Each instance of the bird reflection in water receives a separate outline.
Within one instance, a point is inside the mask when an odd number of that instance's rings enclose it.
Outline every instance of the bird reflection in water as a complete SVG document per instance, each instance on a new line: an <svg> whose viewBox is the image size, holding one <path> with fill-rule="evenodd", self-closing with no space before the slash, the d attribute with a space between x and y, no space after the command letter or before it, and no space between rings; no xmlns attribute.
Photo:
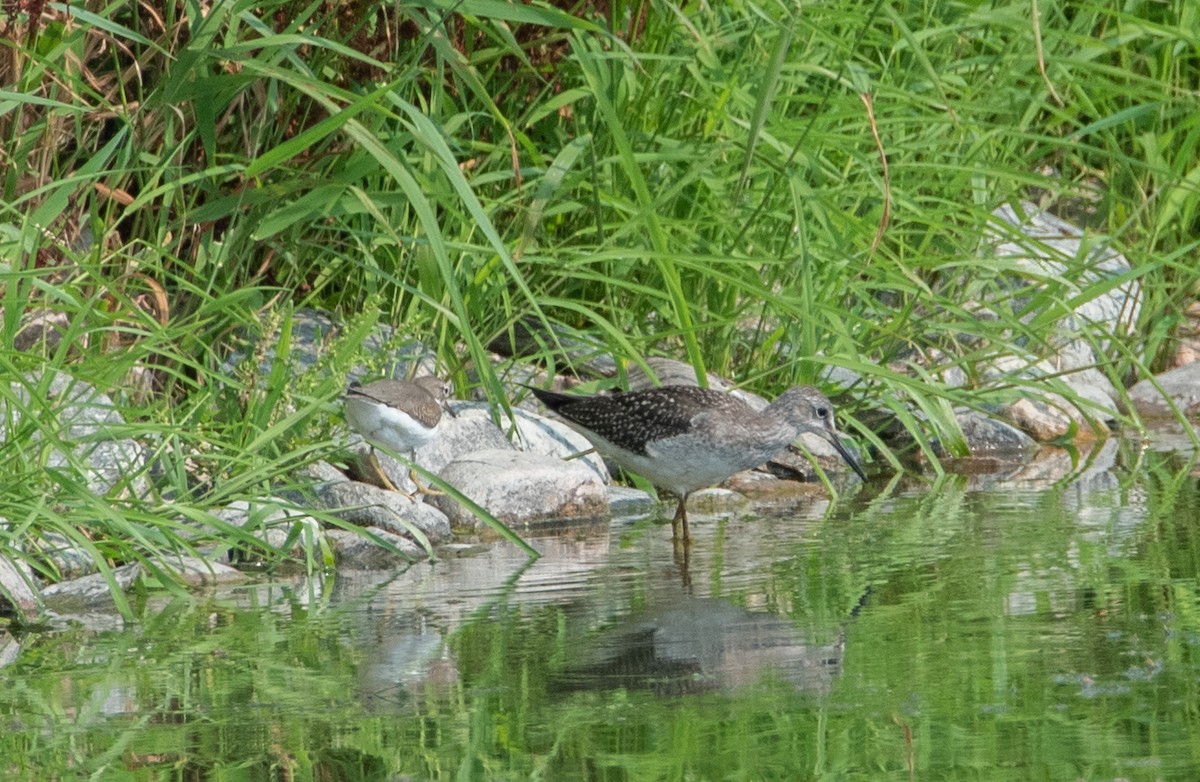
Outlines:
<svg viewBox="0 0 1200 782"><path fill-rule="evenodd" d="M844 631L840 629L823 642L815 642L791 622L767 613L750 611L717 598L683 598L676 604L635 615L600 634L595 640L571 645L580 651L567 664L553 685L560 692L625 688L647 690L663 695L679 695L718 690L741 690L766 679L785 680L801 693L826 694L841 671L844 652Z"/></svg>

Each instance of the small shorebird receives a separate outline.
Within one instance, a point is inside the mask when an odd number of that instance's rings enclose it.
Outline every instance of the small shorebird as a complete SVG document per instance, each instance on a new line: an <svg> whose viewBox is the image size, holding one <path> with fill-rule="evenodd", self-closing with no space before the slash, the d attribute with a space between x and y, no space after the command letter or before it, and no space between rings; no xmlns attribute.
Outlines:
<svg viewBox="0 0 1200 782"><path fill-rule="evenodd" d="M388 489L400 491L385 475L374 451L377 445L408 456L414 461L416 448L436 438L445 403L453 389L450 383L434 376L424 376L411 381L384 379L361 385L356 382L350 385L344 399L346 421L371 444L370 464ZM410 476L420 492L431 493L429 489L422 487L410 467Z"/></svg>
<svg viewBox="0 0 1200 782"><path fill-rule="evenodd" d="M802 432L812 432L829 442L862 480L867 480L861 466L838 438L832 404L819 390L808 386L791 387L760 412L730 394L688 385L675 385L610 395L577 396L530 388L540 401L591 442L597 450L621 466L680 497L672 525L674 539L690 540L685 499L692 491L718 483L736 473L757 466L783 450Z"/></svg>

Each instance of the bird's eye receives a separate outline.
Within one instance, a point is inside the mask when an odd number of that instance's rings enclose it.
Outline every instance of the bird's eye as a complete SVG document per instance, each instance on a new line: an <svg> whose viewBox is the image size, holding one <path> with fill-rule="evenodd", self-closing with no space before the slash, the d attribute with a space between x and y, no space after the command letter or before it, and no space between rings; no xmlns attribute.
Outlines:
<svg viewBox="0 0 1200 782"><path fill-rule="evenodd" d="M828 419L830 415L830 410L826 407L817 407L815 410L816 415L822 419Z"/></svg>

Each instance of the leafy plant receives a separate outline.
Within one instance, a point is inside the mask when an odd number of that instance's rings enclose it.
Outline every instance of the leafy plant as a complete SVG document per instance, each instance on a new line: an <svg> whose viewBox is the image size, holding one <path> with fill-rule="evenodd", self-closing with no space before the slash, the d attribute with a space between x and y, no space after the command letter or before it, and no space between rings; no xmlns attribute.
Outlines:
<svg viewBox="0 0 1200 782"><path fill-rule="evenodd" d="M890 5L729 3L714 5L582 4L568 12L545 3L333 4L238 0L212 4L37 5L4 18L0 101L0 291L6 347L39 307L68 316L58 347L0 354L14 376L38 365L66 369L118 394L132 430L153 442L170 493L200 511L231 499L262 496L283 476L323 456L327 406L340 390L339 367L297 396L283 377L231 378L222 367L231 333L291 306L319 306L350 317L372 311L428 344L464 388L469 376L497 404L507 404L487 346L530 322L545 331L536 359L563 371L573 363L556 338L561 326L601 341L621 363L667 354L771 392L839 367L858 376L845 410L851 428L897 467L899 459L858 413L885 407L928 452L932 438L961 449L953 405L981 406L1043 389L1039 378L984 388L980 368L1001 354L1040 355L1051 342L1057 313L1103 294L1104 285L1074 287L1086 258L1067 259L1062 279L1031 279L1033 310L997 307L981 320L979 302L1015 299L985 241L995 207L1029 198L1068 215L1127 256L1143 292L1140 320L1100 368L1117 380L1163 365L1197 284L1198 155L1196 8L1184 1L1120 7L1094 2ZM16 438L5 440L6 460L27 477L43 469ZM156 523L139 511L115 539L133 539L127 558L155 537L131 534ZM6 492L8 518L43 514L43 501ZM196 486L195 461L222 480ZM952 369L966 385L944 382Z"/></svg>

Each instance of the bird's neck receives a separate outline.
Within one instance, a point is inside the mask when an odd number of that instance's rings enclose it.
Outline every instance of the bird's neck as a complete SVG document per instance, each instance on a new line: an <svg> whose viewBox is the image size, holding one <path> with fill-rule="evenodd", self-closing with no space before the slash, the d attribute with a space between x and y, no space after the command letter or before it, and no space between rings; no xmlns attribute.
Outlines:
<svg viewBox="0 0 1200 782"><path fill-rule="evenodd" d="M797 424L782 408L771 405L764 409L759 415L754 426L758 430L756 439L762 450L775 449L772 453L776 453L793 442L805 427Z"/></svg>

